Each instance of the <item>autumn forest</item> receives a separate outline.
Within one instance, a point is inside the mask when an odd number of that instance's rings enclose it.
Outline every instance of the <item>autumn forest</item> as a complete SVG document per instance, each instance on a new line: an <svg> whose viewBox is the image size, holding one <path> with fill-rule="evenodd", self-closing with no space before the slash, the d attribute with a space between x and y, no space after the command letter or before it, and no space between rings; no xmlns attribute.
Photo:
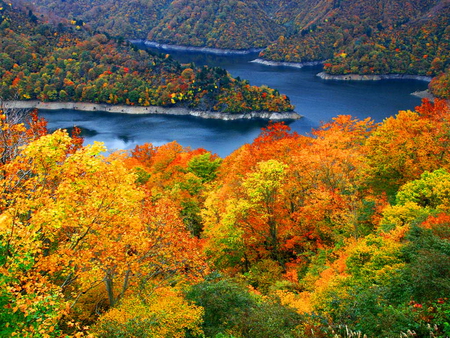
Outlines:
<svg viewBox="0 0 450 338"><path fill-rule="evenodd" d="M437 77L430 88L436 96L448 98L450 33L449 27L450 5L446 0L281 0L274 1L260 0L135 0L131 1L109 0L42 0L33 2L38 12L73 20L114 36L121 36L175 45L240 50L255 48L261 49L260 58L267 61L302 63L312 61L325 63L324 72L335 75L358 74L368 75L383 74L414 74Z"/></svg>
<svg viewBox="0 0 450 338"><path fill-rule="evenodd" d="M436 98L424 101L413 110L403 110L379 123L369 118L361 120L342 114L304 136L290 130L288 124L269 122L256 139L223 158L205 149L185 148L175 141L159 146L147 143L128 150L110 152L101 142L85 145L79 129L49 131L38 110L9 109L0 101L0 337L49 338L75 337L122 338L251 338L450 337L450 124L448 50L448 26L442 30L446 8L440 1L411 1L400 10L394 1L361 1L375 12L383 7L384 19L368 15L360 28L356 6L351 20L342 22L350 1L303 1L304 6L317 17L308 17L293 0L286 8L287 1L204 1L186 8L183 1L135 1L121 8L118 1L100 0L97 7L88 7L87 1L43 1L49 8L70 10L70 20L47 15L23 1L0 1L0 99L70 101L148 106L152 105L236 113L254 111L293 111L289 98L272 88L251 86L246 80L232 77L225 69L180 64L169 55L141 50L114 32L123 26L122 34L133 31L130 22L148 23L155 38L174 25L193 24L197 6L205 12L202 23L206 26L211 13L219 13L215 28L227 26L228 13L271 14L274 26L266 26L273 36L260 30L245 41L261 41L254 46L277 44L262 52L274 55L296 41L323 39L323 47L299 43L298 55L322 48L331 54L324 68L331 73L344 73L353 66L365 73L384 67L437 77L429 85ZM134 4L152 11L148 16L136 12L133 21L124 20ZM434 25L412 17L433 11ZM101 25L93 20L111 5L108 18ZM351 32L363 30L365 37L356 43ZM386 13L402 13L394 23ZM209 41L216 41L214 34L221 35L213 29ZM167 34L167 39L188 37ZM185 20L173 18L179 12Z"/></svg>

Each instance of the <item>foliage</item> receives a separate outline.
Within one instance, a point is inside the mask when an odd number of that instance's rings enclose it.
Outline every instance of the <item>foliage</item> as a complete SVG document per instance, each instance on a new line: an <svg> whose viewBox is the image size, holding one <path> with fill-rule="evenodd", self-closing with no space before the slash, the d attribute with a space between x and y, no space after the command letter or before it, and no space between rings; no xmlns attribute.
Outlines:
<svg viewBox="0 0 450 338"><path fill-rule="evenodd" d="M443 72L434 78L432 80L430 83L429 88L432 94L437 97L439 98L448 99L450 98L450 70L448 69L444 72Z"/></svg>
<svg viewBox="0 0 450 338"><path fill-rule="evenodd" d="M406 1L393 0L335 1L315 0L274 1L260 0L224 0L220 1L204 0L136 0L132 1L104 0L94 2L67 0L63 3L53 0L44 0L35 4L40 12L47 13L51 11L80 27L86 24L94 30L125 38L146 39L167 44L237 50L255 48L265 48L259 56L263 59L286 62L300 62L323 61L325 72L338 75L353 74L399 74L439 76L431 85L432 93L441 98L448 97L449 36L448 21L450 8L444 0L412 0Z"/></svg>
<svg viewBox="0 0 450 338"><path fill-rule="evenodd" d="M188 170L196 175L202 179L202 183L210 182L216 178L216 172L220 165L222 161L220 158L216 158L211 161L211 153L205 153L205 154L194 157L189 161L188 166Z"/></svg>
<svg viewBox="0 0 450 338"><path fill-rule="evenodd" d="M169 337L178 338L186 337L186 333L189 332L189 337L200 337L202 332L199 327L202 320L203 308L189 304L176 289L168 288L158 288L151 292L142 291L137 294L125 298L120 302L119 306L112 309L100 317L94 329L98 337L114 337L165 338Z"/></svg>
<svg viewBox="0 0 450 338"><path fill-rule="evenodd" d="M2 290L1 301L5 306L1 316L6 332L23 336L59 336L60 330L69 331L78 329L70 319L81 319L88 323L96 318L79 311L90 311L94 313L112 307L132 288L148 287L149 280L158 285L175 284L187 279L193 281L201 277L206 268L200 250L199 242L187 232L175 206L165 198L152 203L144 203L145 193L136 183L136 175L124 166L124 156L114 154L107 158L99 154L105 149L99 144L84 147L74 146L74 140L64 131L59 130L51 134L41 136L20 148L18 154L2 165L0 217L1 279ZM27 135L28 131L22 123L20 128L6 124L2 131L15 130ZM92 299L90 304L85 296L94 293L100 296ZM85 304L78 308L80 298ZM67 315L63 322L59 322L63 315Z"/></svg>
<svg viewBox="0 0 450 338"><path fill-rule="evenodd" d="M206 150L184 148L175 141L161 146L143 144L131 151L108 154L100 143L84 146L79 136L70 137L63 129L48 134L45 121L16 110L2 109L0 121L0 334L4 336L37 337L85 336L150 337L362 337L449 336L450 252L449 108L445 100L437 100L433 103L425 100L415 111L402 111L380 123L340 115L305 136L294 133L283 123L270 123L254 141L222 159ZM183 77L195 76L193 71L184 71Z"/></svg>
<svg viewBox="0 0 450 338"><path fill-rule="evenodd" d="M449 8L440 1L423 1L413 0L406 3L399 1L379 1L366 0L362 1L304 1L279 12L280 20L291 21L295 28L288 36L282 36L260 54L263 58L280 61L300 62L320 60L324 62L324 71L331 74L416 74L434 76L445 70L448 65L448 26Z"/></svg>
<svg viewBox="0 0 450 338"><path fill-rule="evenodd" d="M147 106L187 107L196 110L237 113L256 111L292 111L293 107L288 98L271 88L250 86L247 81L235 79L223 69L218 68L182 66L167 54L156 54L142 50L119 38L112 38L104 34L93 34L83 29L77 30L71 26L62 24L55 26L32 20L21 10L7 5L1 0L2 12L8 23L8 27L0 27L2 61L0 65L0 97L8 98L13 97L24 100L57 101L69 101Z"/></svg>
<svg viewBox="0 0 450 338"><path fill-rule="evenodd" d="M178 45L208 47L239 50L243 49L265 47L285 30L269 17L262 6L255 1L227 1L198 0L194 1L173 1L163 13L162 19L149 32L147 40Z"/></svg>
<svg viewBox="0 0 450 338"><path fill-rule="evenodd" d="M193 300L197 305L202 306L205 310L205 315L203 325L204 331L207 337L219 337L224 334L239 337L268 337L299 337L294 330L300 321L300 316L291 309L287 308L272 300L261 298L260 296L250 293L248 289L230 280L224 279L211 279L192 287L187 294L187 298Z"/></svg>

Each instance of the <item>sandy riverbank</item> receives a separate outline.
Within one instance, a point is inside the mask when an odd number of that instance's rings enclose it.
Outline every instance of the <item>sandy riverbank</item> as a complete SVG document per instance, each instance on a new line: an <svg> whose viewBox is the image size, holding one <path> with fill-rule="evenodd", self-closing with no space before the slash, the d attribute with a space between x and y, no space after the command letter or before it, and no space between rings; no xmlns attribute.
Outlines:
<svg viewBox="0 0 450 338"><path fill-rule="evenodd" d="M187 115L209 119L233 120L246 119L253 119L257 118L271 120L295 120L302 117L295 112L285 112L281 113L275 112L265 112L233 113L228 113L192 110L187 108L150 106L146 107L138 106L116 105L101 104L74 102L44 102L31 100L29 101L6 101L2 102L4 108L30 109L57 110L76 110L93 112L98 111L114 113L135 114L151 114L174 115Z"/></svg>
<svg viewBox="0 0 450 338"><path fill-rule="evenodd" d="M329 80L352 81L368 81L391 80L418 80L423 81L430 82L432 78L427 76L415 75L402 74L370 75L351 74L339 75L334 75L328 74L324 72L321 72L316 75L325 80Z"/></svg>
<svg viewBox="0 0 450 338"><path fill-rule="evenodd" d="M433 102L436 98L429 90L426 90L422 91L416 91L410 94L412 95L420 98L423 99L425 98Z"/></svg>
<svg viewBox="0 0 450 338"><path fill-rule="evenodd" d="M161 49L167 51L182 51L193 52L206 53L220 55L244 55L261 52L264 48L253 48L242 50L226 49L222 49L207 47L200 47L188 46L174 45L161 43L150 41L146 41L132 40L131 43L144 43L147 47L151 47Z"/></svg>
<svg viewBox="0 0 450 338"><path fill-rule="evenodd" d="M269 66L283 66L297 68L302 68L306 66L315 66L323 64L323 61L315 61L298 63L292 62L283 62L271 61L263 59L258 58L250 62L255 63L257 63Z"/></svg>

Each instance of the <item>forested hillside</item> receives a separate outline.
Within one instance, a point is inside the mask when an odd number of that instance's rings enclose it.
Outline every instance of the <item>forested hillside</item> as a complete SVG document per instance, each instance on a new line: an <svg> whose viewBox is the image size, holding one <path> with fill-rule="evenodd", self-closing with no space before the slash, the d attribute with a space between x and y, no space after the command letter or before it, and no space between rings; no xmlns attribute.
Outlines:
<svg viewBox="0 0 450 338"><path fill-rule="evenodd" d="M78 21L79 24L88 23L93 30L105 32L113 36L120 36L132 39L144 39L148 33L158 22L161 18L162 12L173 0L134 0L130 1L116 0L67 0L63 1L45 0L39 1L27 1L27 3L33 3L38 11L48 17L49 16L56 20L61 20L61 18Z"/></svg>
<svg viewBox="0 0 450 338"><path fill-rule="evenodd" d="M450 68L447 68L447 70L434 78L432 80L429 86L430 91L437 97L443 98L450 99Z"/></svg>
<svg viewBox="0 0 450 338"><path fill-rule="evenodd" d="M244 2L240 1L190 0L179 0L172 2L161 21L152 29L147 37L147 40L178 45L193 46L203 46L230 49L243 49L265 47L285 30L282 27L269 18L267 14L256 1L250 1Z"/></svg>
<svg viewBox="0 0 450 338"><path fill-rule="evenodd" d="M101 143L83 147L76 133L71 137L63 130L47 134L44 121L19 111L3 110L0 121L0 335L6 337L229 337L267 338L282 337L446 337L450 336L450 254L449 205L450 169L449 108L445 101L426 102L414 111L403 111L379 124L340 115L308 136L298 135L282 124L271 124L253 141L223 159L203 149L187 149L174 142L160 146L145 143L132 151L106 155Z"/></svg>
<svg viewBox="0 0 450 338"><path fill-rule="evenodd" d="M98 338L255 338L450 337L450 108L446 99L425 100L413 111L401 111L379 123L342 114L305 135L298 135L282 123L268 123L258 137L223 159L205 149L184 148L175 141L162 145L142 144L129 151L109 152L100 142L84 146L79 129L49 131L39 112L5 108L0 99L0 337L49 338L75 337ZM181 65L166 54L155 54L140 50L113 33L95 31L107 28L133 27L138 20L154 22L144 15L126 16L132 8L105 0L96 1L94 8L84 1L44 2L77 16L66 20L39 12L25 2L0 0L0 98L36 99L44 101L74 101L173 106L234 112L256 110L292 110L289 99L272 88L250 86L246 81L232 78L224 69ZM319 0L270 2L265 0L203 2L205 11L211 7L221 13L256 19L257 13L280 26L285 35L263 53L299 53L299 60L320 59L318 49L330 54L325 70L345 74L350 66L367 73L390 69L407 73L438 74L429 86L437 96L449 97L447 1L381 1ZM185 1L139 1L167 25L192 26L199 11L194 2L179 12L174 9ZM208 33L234 32L225 14ZM95 17L107 9L110 16L103 23L87 22L87 13ZM120 8L122 19L108 26ZM169 21L159 14L171 12Z"/></svg>
<svg viewBox="0 0 450 338"><path fill-rule="evenodd" d="M266 1L228 1L196 0L192 1L180 0L146 0L132 1L114 0L88 1L68 0L64 1L44 0L33 3L39 11L72 20L80 20L90 25L93 29L107 32L112 35L136 39L147 39L165 43L195 46L204 46L220 48L243 49L257 47L265 47L285 30L268 16L280 6Z"/></svg>
<svg viewBox="0 0 450 338"><path fill-rule="evenodd" d="M364 1L353 4L348 1L342 1L339 7L329 12L323 20L306 25L298 34L282 40L269 47L264 53L264 57L279 59L287 58L292 61L329 59L325 67L325 71L332 74L416 74L433 76L445 70L448 64L449 39L448 22L450 14L449 4L442 2L435 2L417 1L413 3L378 1L379 2Z"/></svg>
<svg viewBox="0 0 450 338"><path fill-rule="evenodd" d="M256 111L292 111L293 107L287 97L270 88L250 86L245 80L233 79L224 69L203 67L198 69L193 65L181 65L166 54L154 54L137 48L120 38L113 39L104 34L92 35L74 22L70 25L60 23L56 25L42 22L31 10L25 11L23 7L0 0L1 21L0 26L0 54L2 58L0 65L0 96L4 99L37 99L43 101L72 101L149 106L149 105L187 107L197 110L220 111L234 113Z"/></svg>

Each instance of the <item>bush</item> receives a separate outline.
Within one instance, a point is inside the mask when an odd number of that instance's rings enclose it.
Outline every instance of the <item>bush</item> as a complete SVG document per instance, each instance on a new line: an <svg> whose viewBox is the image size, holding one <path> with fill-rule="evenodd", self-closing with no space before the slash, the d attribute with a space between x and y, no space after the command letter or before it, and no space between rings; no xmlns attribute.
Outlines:
<svg viewBox="0 0 450 338"><path fill-rule="evenodd" d="M255 294L250 293L246 287L226 279L212 279L194 286L187 292L187 298L192 301L198 306L202 306L205 310L203 326L203 331L207 337L229 337L229 335L245 338L299 337L296 333L296 328L300 323L300 316L293 310L284 306L273 300L269 300Z"/></svg>

